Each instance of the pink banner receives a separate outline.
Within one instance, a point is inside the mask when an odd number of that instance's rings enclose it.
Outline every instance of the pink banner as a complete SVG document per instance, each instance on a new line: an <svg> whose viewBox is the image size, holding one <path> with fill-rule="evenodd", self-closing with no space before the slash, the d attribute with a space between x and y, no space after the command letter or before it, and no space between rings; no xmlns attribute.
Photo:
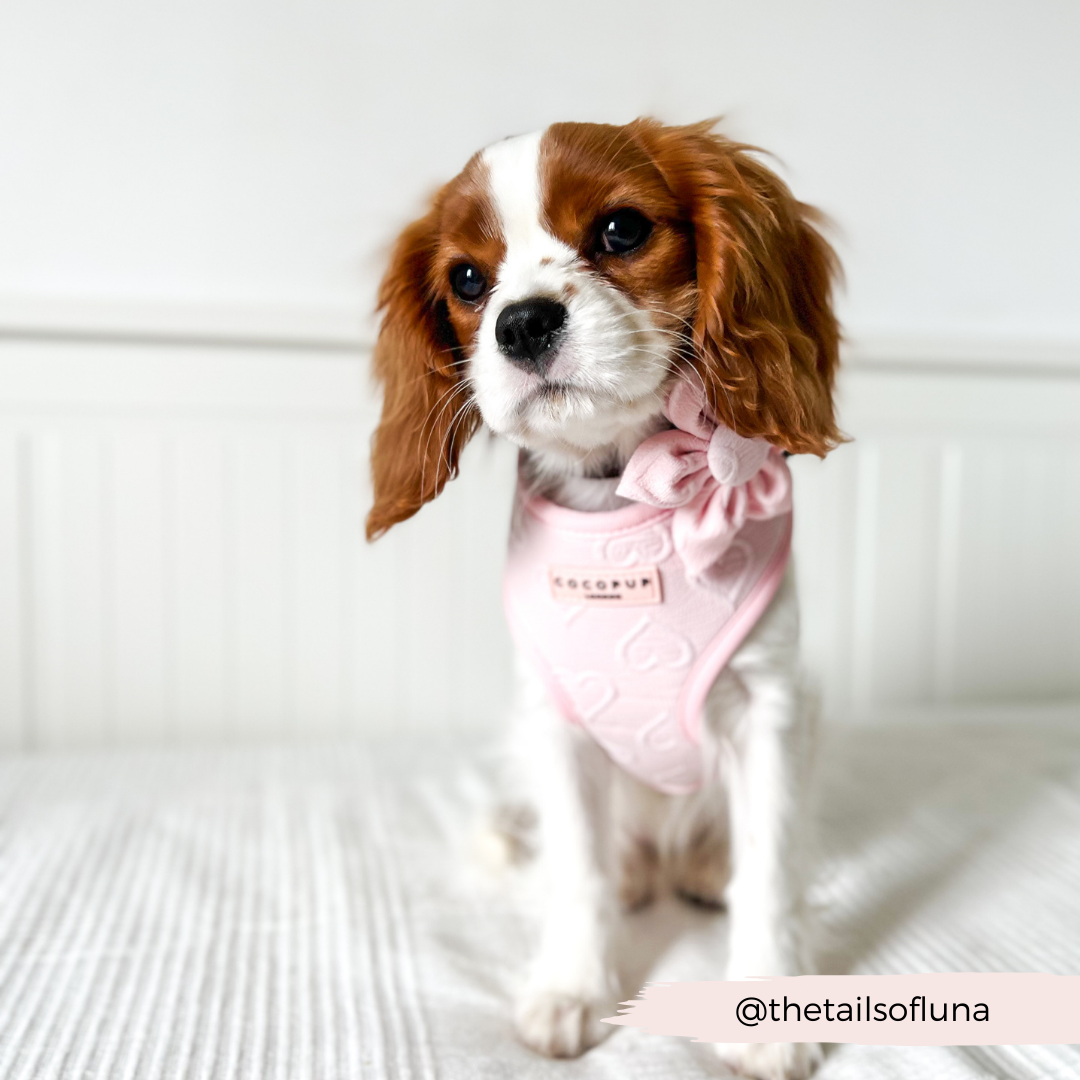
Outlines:
<svg viewBox="0 0 1080 1080"><path fill-rule="evenodd" d="M817 1042L895 1045L966 1045L1080 1043L1080 976L1061 976L1033 973L943 973L939 974L809 976L728 981L647 984L638 999L623 1003L627 1007L603 1022L634 1027L650 1033L690 1037L697 1041L725 1043L772 1042Z"/></svg>

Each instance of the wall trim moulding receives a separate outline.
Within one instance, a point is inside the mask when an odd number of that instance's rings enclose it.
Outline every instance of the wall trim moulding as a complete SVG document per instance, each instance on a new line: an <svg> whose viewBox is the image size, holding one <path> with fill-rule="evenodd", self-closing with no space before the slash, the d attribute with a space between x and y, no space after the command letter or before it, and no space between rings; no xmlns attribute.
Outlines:
<svg viewBox="0 0 1080 1080"><path fill-rule="evenodd" d="M232 303L111 297L76 297L0 294L0 338L36 340L105 341L192 345L204 344L240 348L300 348L339 351L367 351L373 344L375 321L360 305L306 305L289 302ZM954 373L960 371L1064 375L1080 374L1080 340L903 334L854 335L843 344L844 363L863 368L917 367Z"/></svg>
<svg viewBox="0 0 1080 1080"><path fill-rule="evenodd" d="M236 303L84 297L13 296L0 294L0 338L33 340L106 341L185 345L208 345L242 348L293 348L362 351L370 347L374 328L359 306L305 305L293 303Z"/></svg>
<svg viewBox="0 0 1080 1080"><path fill-rule="evenodd" d="M842 355L845 363L862 368L916 368L927 371L1024 374L1080 375L1080 341L1027 338L956 337L944 336L883 336L854 336L843 344Z"/></svg>

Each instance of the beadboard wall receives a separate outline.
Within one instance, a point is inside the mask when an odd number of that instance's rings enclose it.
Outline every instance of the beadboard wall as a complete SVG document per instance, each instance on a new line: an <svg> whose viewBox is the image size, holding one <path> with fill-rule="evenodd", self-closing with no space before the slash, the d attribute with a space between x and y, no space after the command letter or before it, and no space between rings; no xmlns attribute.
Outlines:
<svg viewBox="0 0 1080 1080"><path fill-rule="evenodd" d="M11 326L0 340L0 742L9 747L314 735L386 728L471 728L497 722L508 701L509 645L499 606L499 577L514 466L511 448L480 435L467 451L461 475L432 506L373 546L362 541L362 521L369 499L366 454L376 411L362 346L345 340L250 340L236 334L196 341L177 334L37 333ZM886 716L999 711L1017 705L1080 717L1080 365L1068 358L952 356L927 344L852 353L841 386L843 424L854 440L823 461L796 460L796 539L807 666L820 685L829 720L871 722Z"/></svg>

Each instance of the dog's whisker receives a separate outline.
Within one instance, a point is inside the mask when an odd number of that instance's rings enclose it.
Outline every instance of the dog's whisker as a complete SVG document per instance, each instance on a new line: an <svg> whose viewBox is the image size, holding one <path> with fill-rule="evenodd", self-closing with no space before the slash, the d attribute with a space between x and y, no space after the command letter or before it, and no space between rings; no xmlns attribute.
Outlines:
<svg viewBox="0 0 1080 1080"><path fill-rule="evenodd" d="M430 420L430 427L420 455L421 465L421 493L425 493L428 451L433 437L438 427L439 421L446 410L452 404L457 393L463 391L467 392L467 387L464 383L458 382L442 393L430 410L420 432L421 437ZM442 459L442 449L440 449L439 463ZM444 402L441 408L438 408L440 402ZM442 446L446 446L445 438Z"/></svg>

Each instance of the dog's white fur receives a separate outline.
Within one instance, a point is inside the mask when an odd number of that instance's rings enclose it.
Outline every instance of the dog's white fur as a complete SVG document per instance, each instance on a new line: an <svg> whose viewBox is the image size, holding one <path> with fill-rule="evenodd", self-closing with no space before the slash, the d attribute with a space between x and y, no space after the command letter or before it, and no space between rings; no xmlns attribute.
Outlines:
<svg viewBox="0 0 1080 1080"><path fill-rule="evenodd" d="M802 898L801 765L807 758L807 722L798 683L798 610L791 568L771 606L717 680L707 702L703 743L721 778L690 796L662 797L621 772L589 738L561 717L526 658L518 656L513 743L538 820L539 848L549 892L539 948L516 1006L516 1026L525 1043L548 1056L576 1056L611 1031L600 1019L613 1014L623 992L612 951L620 868L634 865L636 849L650 854L645 869L698 859L697 891L715 899L725 894L730 916L729 978L808 973ZM538 134L503 141L484 152L489 182L507 246L469 361L468 379L487 426L525 449L529 469L548 497L577 510L603 510L620 505L614 481L597 478L617 472L642 439L664 425L661 409L673 359L669 342L643 310L587 269L575 252L543 229L538 186ZM495 338L495 321L505 305L537 295L559 298L569 310L557 357L544 375L523 371L501 356ZM805 1077L820 1057L813 1044L746 1044L717 1048L731 1066L763 1080ZM643 881L635 893L647 896L652 884ZM713 851L694 851L705 840Z"/></svg>

